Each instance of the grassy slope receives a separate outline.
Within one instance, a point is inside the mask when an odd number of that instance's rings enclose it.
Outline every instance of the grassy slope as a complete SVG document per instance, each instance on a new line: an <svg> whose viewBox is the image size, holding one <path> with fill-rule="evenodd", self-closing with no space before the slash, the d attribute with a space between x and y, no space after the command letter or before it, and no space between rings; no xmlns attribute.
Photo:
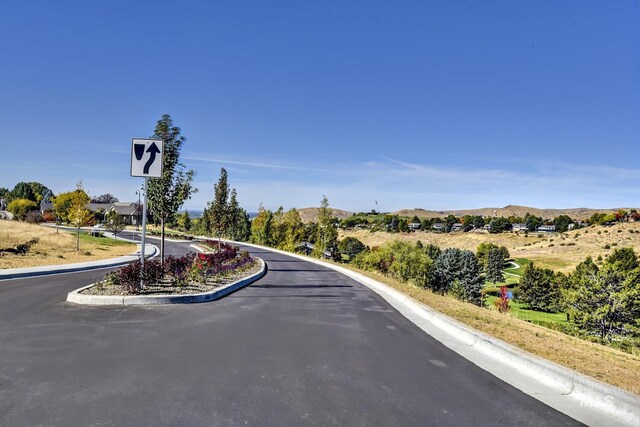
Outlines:
<svg viewBox="0 0 640 427"><path fill-rule="evenodd" d="M0 268L12 268L64 264L106 259L129 254L135 251L136 245L125 242L119 242L112 239L81 236L80 251L76 251L76 237L72 233L61 231L57 234L55 229L41 226L13 221L0 221L0 246L4 248L12 247L18 244L26 242L33 238L38 238L39 242L32 246L31 250L24 256L7 254L0 257Z"/></svg>

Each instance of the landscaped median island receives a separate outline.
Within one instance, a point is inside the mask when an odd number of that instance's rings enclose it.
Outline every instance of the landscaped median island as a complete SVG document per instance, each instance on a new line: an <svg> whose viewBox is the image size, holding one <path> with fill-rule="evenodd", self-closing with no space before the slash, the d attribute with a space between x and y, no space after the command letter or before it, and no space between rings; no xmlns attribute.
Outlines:
<svg viewBox="0 0 640 427"><path fill-rule="evenodd" d="M261 277L265 271L264 261L251 257L248 253L228 244L209 241L204 241L202 246L211 251L202 253L189 253L181 257L168 256L162 263L159 259L146 260L143 269L140 261L136 261L107 274L102 281L70 293L68 300L72 302L91 304L127 304L127 298L131 304L153 304L203 302L219 298L224 295L219 290L228 290L228 293ZM234 285L239 286L230 289Z"/></svg>

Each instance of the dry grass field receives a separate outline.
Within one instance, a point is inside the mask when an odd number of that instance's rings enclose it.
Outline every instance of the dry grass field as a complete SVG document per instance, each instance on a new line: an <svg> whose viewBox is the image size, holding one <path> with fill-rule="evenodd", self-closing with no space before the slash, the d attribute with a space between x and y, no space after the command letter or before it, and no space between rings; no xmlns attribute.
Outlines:
<svg viewBox="0 0 640 427"><path fill-rule="evenodd" d="M76 236L61 230L56 234L57 229L14 221L0 221L0 248L11 248L18 244L24 243L34 238L38 238L38 243L34 244L26 255L3 254L0 258L0 269L65 264L98 260L111 258L129 254L135 251L136 245L111 239L102 239L94 238L80 241L80 251L76 251Z"/></svg>
<svg viewBox="0 0 640 427"><path fill-rule="evenodd" d="M531 233L528 237L523 234L508 233L490 234L483 232L455 233L433 233L429 232L397 233L376 232L372 233L366 230L341 231L340 239L349 236L357 238L370 247L380 246L389 241L396 240L415 242L419 240L424 244L432 243L442 248L455 247L475 251L478 245L484 241L506 246L513 258L524 258L531 259L539 266L553 269L557 271L568 272L588 256L596 259L600 256L605 257L615 249L622 247L632 247L640 254L640 222L637 223L621 223L609 227L597 226L571 231L561 234L547 234Z"/></svg>

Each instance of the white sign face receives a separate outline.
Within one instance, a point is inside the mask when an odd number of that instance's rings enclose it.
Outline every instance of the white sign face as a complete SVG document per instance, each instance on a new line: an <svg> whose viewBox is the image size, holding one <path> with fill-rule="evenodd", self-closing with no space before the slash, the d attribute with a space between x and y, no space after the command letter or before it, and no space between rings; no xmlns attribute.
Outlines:
<svg viewBox="0 0 640 427"><path fill-rule="evenodd" d="M135 177L158 178L162 176L163 150L163 141L151 139L132 138L131 161L131 176Z"/></svg>

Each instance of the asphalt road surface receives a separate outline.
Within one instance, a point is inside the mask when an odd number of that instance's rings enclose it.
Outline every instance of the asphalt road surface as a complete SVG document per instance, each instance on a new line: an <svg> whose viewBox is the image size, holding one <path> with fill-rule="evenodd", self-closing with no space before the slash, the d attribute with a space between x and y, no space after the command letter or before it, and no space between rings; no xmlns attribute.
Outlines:
<svg viewBox="0 0 640 427"><path fill-rule="evenodd" d="M100 277L106 270L0 281L0 426L189 426L473 426L546 426L579 425L576 421L535 400L465 360L417 328L366 287L331 270L307 262L262 250L248 249L266 261L270 272L259 281L219 301L200 304L167 306L87 307L64 302L67 293ZM188 245L168 242L167 253L178 255L188 250Z"/></svg>

